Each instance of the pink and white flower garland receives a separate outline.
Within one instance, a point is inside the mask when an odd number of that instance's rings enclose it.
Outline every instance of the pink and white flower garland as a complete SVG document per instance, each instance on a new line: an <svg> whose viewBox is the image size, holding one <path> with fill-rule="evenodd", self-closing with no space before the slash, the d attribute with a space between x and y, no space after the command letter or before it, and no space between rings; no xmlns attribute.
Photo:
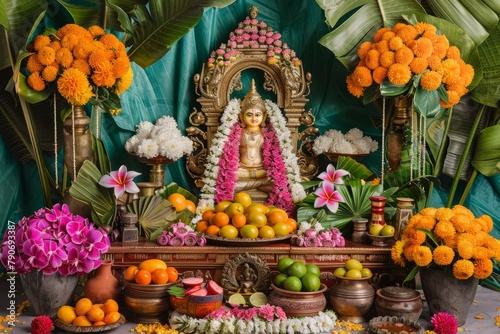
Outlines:
<svg viewBox="0 0 500 334"><path fill-rule="evenodd" d="M339 229L334 227L329 230L325 229L319 222L312 223L306 222L300 222L298 230L296 235L291 238L291 244L296 246L303 247L345 247L345 239Z"/></svg>
<svg viewBox="0 0 500 334"><path fill-rule="evenodd" d="M275 183L266 204L272 204L282 208L290 213L294 210L294 203L304 199L306 194L301 184L301 179L296 156L293 152L289 130L278 106L271 101L265 100L266 108L270 121L263 130L264 142L262 149L263 153L263 165L268 175ZM228 104L221 118L221 122L212 142L210 154L208 156L198 208L198 215L206 210L214 207L215 203L234 196L234 190L237 179L236 173L239 166L239 145L241 137L242 129L238 116L240 112L240 99L233 99ZM194 222L200 220L195 218Z"/></svg>

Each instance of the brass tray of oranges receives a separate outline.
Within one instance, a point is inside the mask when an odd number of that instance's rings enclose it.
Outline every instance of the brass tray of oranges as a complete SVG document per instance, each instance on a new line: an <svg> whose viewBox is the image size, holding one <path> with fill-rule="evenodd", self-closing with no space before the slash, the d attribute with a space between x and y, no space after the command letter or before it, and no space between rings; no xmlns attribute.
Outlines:
<svg viewBox="0 0 500 334"><path fill-rule="evenodd" d="M234 247L251 246L255 246L271 244L283 242L288 241L292 235L281 236L277 237L269 238L243 238L239 237L235 238L226 238L219 236L204 235L204 236L209 244L223 246Z"/></svg>
<svg viewBox="0 0 500 334"><path fill-rule="evenodd" d="M126 321L125 317L121 314L119 319L113 323L101 325L93 326L95 325L89 326L78 326L71 324L65 322L61 320L56 318L54 321L54 326L67 332L76 333L93 333L106 331L117 328L123 325Z"/></svg>

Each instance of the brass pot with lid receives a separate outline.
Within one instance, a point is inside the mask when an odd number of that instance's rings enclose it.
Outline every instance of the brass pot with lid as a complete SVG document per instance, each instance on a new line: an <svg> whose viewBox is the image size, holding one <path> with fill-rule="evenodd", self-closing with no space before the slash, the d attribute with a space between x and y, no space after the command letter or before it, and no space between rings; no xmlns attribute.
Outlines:
<svg viewBox="0 0 500 334"><path fill-rule="evenodd" d="M411 321L417 321L422 313L423 307L423 302L420 293L413 289L398 286L391 286L380 288L376 291L375 307L379 316L393 316L402 317Z"/></svg>

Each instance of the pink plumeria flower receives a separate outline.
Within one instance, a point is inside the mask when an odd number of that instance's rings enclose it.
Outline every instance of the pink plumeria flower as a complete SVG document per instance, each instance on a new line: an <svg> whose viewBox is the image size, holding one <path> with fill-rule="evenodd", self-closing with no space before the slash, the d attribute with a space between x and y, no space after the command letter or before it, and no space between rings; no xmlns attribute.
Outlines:
<svg viewBox="0 0 500 334"><path fill-rule="evenodd" d="M134 171L127 171L127 167L123 164L118 171L112 171L107 175L103 175L99 181L100 185L107 188L114 188L114 194L117 199L126 192L131 194L140 192L138 186L133 182L133 178L142 174Z"/></svg>
<svg viewBox="0 0 500 334"><path fill-rule="evenodd" d="M329 164L326 169L326 171L321 173L318 177L319 179L336 184L342 184L344 183L342 179L342 177L351 174L345 170L342 169L336 170L332 164Z"/></svg>
<svg viewBox="0 0 500 334"><path fill-rule="evenodd" d="M322 207L326 205L329 211L333 213L337 211L339 206L339 202L344 202L343 198L339 192L335 190L334 184L330 182L322 182L321 186L317 188L314 194L318 196L314 203L314 208L318 208Z"/></svg>

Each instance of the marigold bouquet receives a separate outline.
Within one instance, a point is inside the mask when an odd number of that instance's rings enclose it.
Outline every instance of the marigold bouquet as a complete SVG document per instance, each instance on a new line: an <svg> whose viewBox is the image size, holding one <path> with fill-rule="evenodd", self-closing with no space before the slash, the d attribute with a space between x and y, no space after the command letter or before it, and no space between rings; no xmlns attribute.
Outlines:
<svg viewBox="0 0 500 334"><path fill-rule="evenodd" d="M493 265L492 258L500 258L500 241L488 234L493 229L493 219L486 214L476 218L473 213L465 207L457 204L452 208L425 208L411 218L402 233L401 239L394 244L391 251L391 257L396 264L404 267L407 262L413 262L416 266L406 280L412 279L420 267L430 266L444 269L458 279L463 280L473 277L480 279L488 278L493 273Z"/></svg>
<svg viewBox="0 0 500 334"><path fill-rule="evenodd" d="M32 54L28 56L26 64L27 69L30 73L27 79L27 85L36 91L43 91L56 85L59 93L70 103L74 105L84 105L90 102L96 105L102 105L105 110L115 114L121 111L119 95L130 87L133 77L133 71L124 45L115 35L105 32L101 27L93 26L87 29L75 24L68 24L58 29L47 29L43 34L37 35L27 49Z"/></svg>
<svg viewBox="0 0 500 334"><path fill-rule="evenodd" d="M438 34L437 28L430 23L419 23L412 25L401 23L397 23L393 28L383 27L374 34L373 41L367 41L361 44L358 49L359 62L353 73L348 76L346 80L348 91L353 95L357 97L363 96L370 87L376 89L380 88L381 95L386 96L400 95L406 92L414 95L415 110L422 115L430 116L438 112L440 105L445 108L451 107L458 103L461 97L468 92L467 87L471 84L474 77L474 68L462 60L459 47L450 45L445 35ZM372 92L368 96L373 98L377 95Z"/></svg>
<svg viewBox="0 0 500 334"><path fill-rule="evenodd" d="M0 261L10 271L14 271L20 274L33 271L41 271L48 275L58 272L63 276L75 274L84 275L97 268L102 262L99 257L110 248L110 241L107 234L103 229L96 226L86 218L71 213L67 205L58 203L51 208L42 208L29 217L23 217L13 229L7 229L0 247L1 254Z"/></svg>

